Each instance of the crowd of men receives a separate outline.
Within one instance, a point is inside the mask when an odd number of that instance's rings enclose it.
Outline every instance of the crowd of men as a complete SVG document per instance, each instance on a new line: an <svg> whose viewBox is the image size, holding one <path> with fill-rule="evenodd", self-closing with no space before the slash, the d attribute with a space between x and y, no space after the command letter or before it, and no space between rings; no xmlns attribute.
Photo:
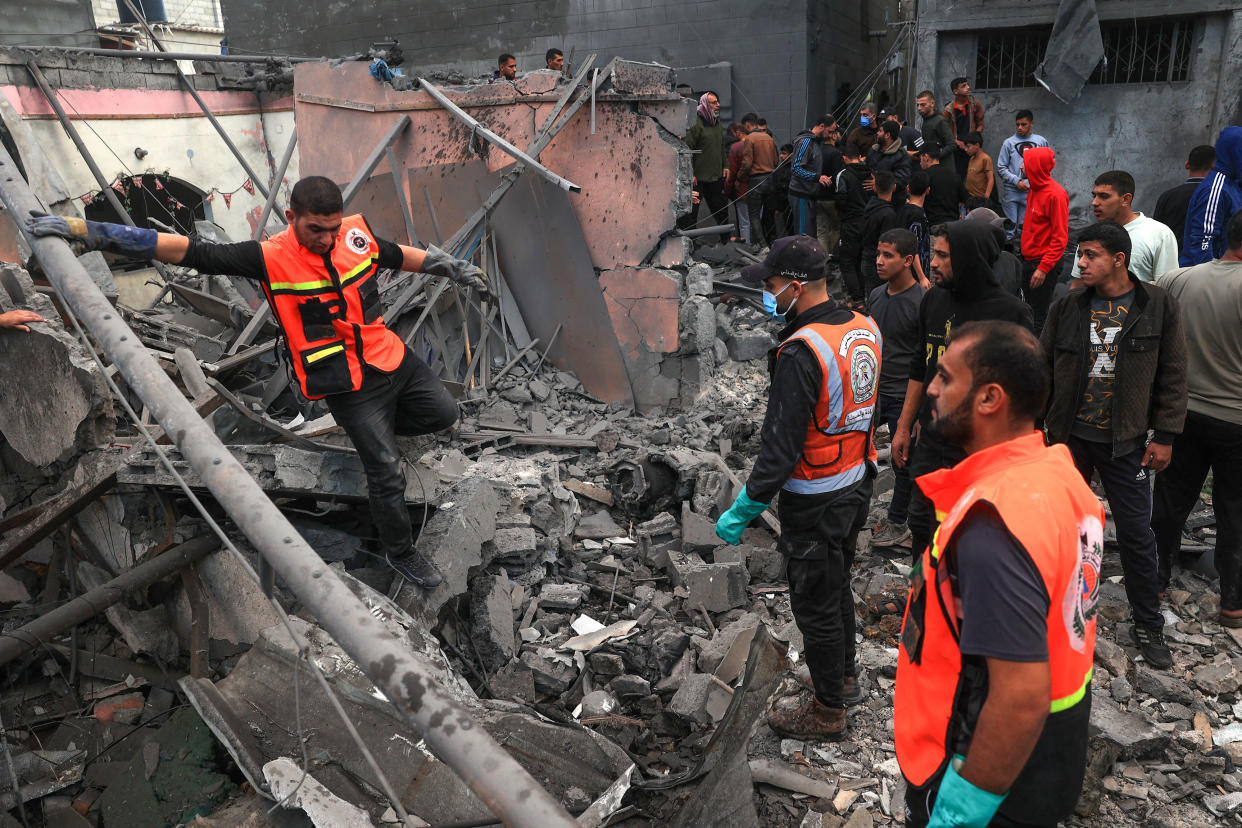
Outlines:
<svg viewBox="0 0 1242 828"><path fill-rule="evenodd" d="M1034 130L1034 113L1022 109L994 161L982 148L985 109L960 77L942 110L929 90L918 95L919 131L903 124L898 114L863 105L848 131L826 114L780 149L756 113L730 127L736 142L725 143L715 93L704 93L686 143L695 151L696 188L718 225L731 202L746 202L732 239L769 247L762 262L742 270L742 279L762 286L764 309L784 326L769 359L771 385L759 452L749 479L716 528L722 539L736 544L747 524L776 501L794 616L805 644L805 704L770 714L770 727L793 738L840 739L846 734L848 709L866 696L855 660L851 565L870 510L876 458L874 429L888 426L895 478L887 515L872 531L872 548L897 550L910 541L912 565L895 692L895 744L908 787L906 822L913 826L1054 825L1074 810L1085 768L1096 613L1103 563L1104 511L1089 485L1097 477L1111 512L1130 611L1129 641L1151 669L1173 668L1160 603L1181 558L1181 534L1211 472L1222 627L1242 627L1242 127L1225 127L1215 145L1190 149L1186 182L1160 195L1151 217L1135 209L1135 176L1124 170L1104 170L1093 178L1091 206L1096 221L1077 233L1069 265L1069 198L1054 176L1056 149ZM829 295L833 261L841 279L841 293Z"/></svg>

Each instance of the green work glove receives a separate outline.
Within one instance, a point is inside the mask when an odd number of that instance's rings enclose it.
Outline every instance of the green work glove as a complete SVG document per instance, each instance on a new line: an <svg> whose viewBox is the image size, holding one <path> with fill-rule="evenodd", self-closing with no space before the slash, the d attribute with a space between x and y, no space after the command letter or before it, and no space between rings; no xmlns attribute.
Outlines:
<svg viewBox="0 0 1242 828"><path fill-rule="evenodd" d="M425 258L422 271L428 274L445 277L462 287L477 289L484 297L492 295L484 271L468 261L456 258L434 246L428 246L425 251Z"/></svg>
<svg viewBox="0 0 1242 828"><path fill-rule="evenodd" d="M154 230L119 224L89 221L74 217L66 217L51 215L37 211L31 211L31 218L26 221L27 230L34 236L57 236L78 244L86 251L104 250L127 255L142 259L151 259L155 256L158 233Z"/></svg>
<svg viewBox="0 0 1242 828"><path fill-rule="evenodd" d="M731 545L739 545L742 534L749 523L767 509L767 504L760 503L750 499L744 486L741 492L731 507L717 521L715 527L716 534Z"/></svg>
<svg viewBox="0 0 1242 828"><path fill-rule="evenodd" d="M927 828L986 828L1005 799L1005 795L995 794L982 790L964 779L959 775L955 766L962 757L958 756L950 762L940 785L933 811Z"/></svg>

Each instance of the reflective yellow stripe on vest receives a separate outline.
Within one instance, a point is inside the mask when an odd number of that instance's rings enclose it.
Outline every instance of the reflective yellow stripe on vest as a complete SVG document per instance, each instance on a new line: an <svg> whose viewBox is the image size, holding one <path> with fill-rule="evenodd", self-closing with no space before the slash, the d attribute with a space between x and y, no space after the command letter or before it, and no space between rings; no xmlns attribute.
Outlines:
<svg viewBox="0 0 1242 828"><path fill-rule="evenodd" d="M318 280L299 282L270 282L269 285L272 290L304 292L315 292L333 287L332 281L327 279Z"/></svg>
<svg viewBox="0 0 1242 828"><path fill-rule="evenodd" d="M1078 703L1084 698L1093 676L1093 666L1087 670L1085 678L1082 685L1073 693L1067 696L1057 699L1052 700L1050 706L1050 713L1056 713L1069 709Z"/></svg>
<svg viewBox="0 0 1242 828"><path fill-rule="evenodd" d="M373 254L370 259L364 261L340 277L342 285L363 274L378 262L378 254Z"/></svg>
<svg viewBox="0 0 1242 828"><path fill-rule="evenodd" d="M336 353L342 352L345 350L343 345L335 345L305 355L306 362L312 364Z"/></svg>

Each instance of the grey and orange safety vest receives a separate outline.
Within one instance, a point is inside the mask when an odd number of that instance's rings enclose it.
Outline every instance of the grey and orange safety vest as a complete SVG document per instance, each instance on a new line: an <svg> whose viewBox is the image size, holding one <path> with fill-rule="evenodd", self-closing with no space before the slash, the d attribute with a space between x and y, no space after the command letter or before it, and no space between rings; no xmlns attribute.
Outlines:
<svg viewBox="0 0 1242 828"><path fill-rule="evenodd" d="M262 285L287 342L292 368L306 398L317 399L332 394L354 391L361 387L364 365L388 372L398 368L406 350L403 341L385 326L377 281L379 246L365 219L359 215L345 216L331 252L321 256L302 246L288 228L261 244L268 279Z"/></svg>
<svg viewBox="0 0 1242 828"><path fill-rule="evenodd" d="M803 326L780 344L777 354L792 342L806 343L816 356L821 368L821 386L813 416L809 424L803 451L792 476L783 489L800 494L818 494L839 490L862 480L867 471L867 462L877 460L872 438L882 348L880 331L871 318L855 313L850 322L839 324L814 323Z"/></svg>
<svg viewBox="0 0 1242 828"><path fill-rule="evenodd" d="M917 484L932 501L941 521L933 540L911 572L911 587L904 619L895 692L894 726L897 757L906 780L922 787L940 773L973 722L962 722L954 710L964 678L964 661L957 642L963 618L946 550L951 550L954 535L975 503L988 503L1037 567L1051 601L1047 617L1047 639L1051 680L1049 713L1066 711L1080 703L1090 691L1103 541L1104 510L1076 469L1065 445L1045 446L1042 433L1034 432L973 453L953 468L936 471L918 478Z"/></svg>

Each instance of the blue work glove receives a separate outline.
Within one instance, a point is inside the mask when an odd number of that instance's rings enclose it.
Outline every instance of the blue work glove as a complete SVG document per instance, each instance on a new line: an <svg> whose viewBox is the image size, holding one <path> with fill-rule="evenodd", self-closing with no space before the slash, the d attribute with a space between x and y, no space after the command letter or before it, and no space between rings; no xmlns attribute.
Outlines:
<svg viewBox="0 0 1242 828"><path fill-rule="evenodd" d="M31 211L32 218L26 220L27 231L36 236L57 236L79 245L86 251L104 250L127 255L142 259L154 259L158 235L155 230L132 227L126 225L89 221L74 217L66 217L51 215L37 211Z"/></svg>
<svg viewBox="0 0 1242 828"><path fill-rule="evenodd" d="M479 291L485 298L492 295L484 271L468 261L456 258L434 246L428 246L424 252L425 256L422 272L447 278L463 288L472 288Z"/></svg>
<svg viewBox="0 0 1242 828"><path fill-rule="evenodd" d="M767 509L767 504L760 503L750 499L744 486L741 492L731 507L717 521L715 527L716 534L731 545L739 545L742 534L749 523Z"/></svg>
<svg viewBox="0 0 1242 828"><path fill-rule="evenodd" d="M982 790L964 779L958 774L955 766L962 757L956 757L949 765L941 782L933 811L927 828L986 828L1005 799L1005 795L995 794Z"/></svg>

